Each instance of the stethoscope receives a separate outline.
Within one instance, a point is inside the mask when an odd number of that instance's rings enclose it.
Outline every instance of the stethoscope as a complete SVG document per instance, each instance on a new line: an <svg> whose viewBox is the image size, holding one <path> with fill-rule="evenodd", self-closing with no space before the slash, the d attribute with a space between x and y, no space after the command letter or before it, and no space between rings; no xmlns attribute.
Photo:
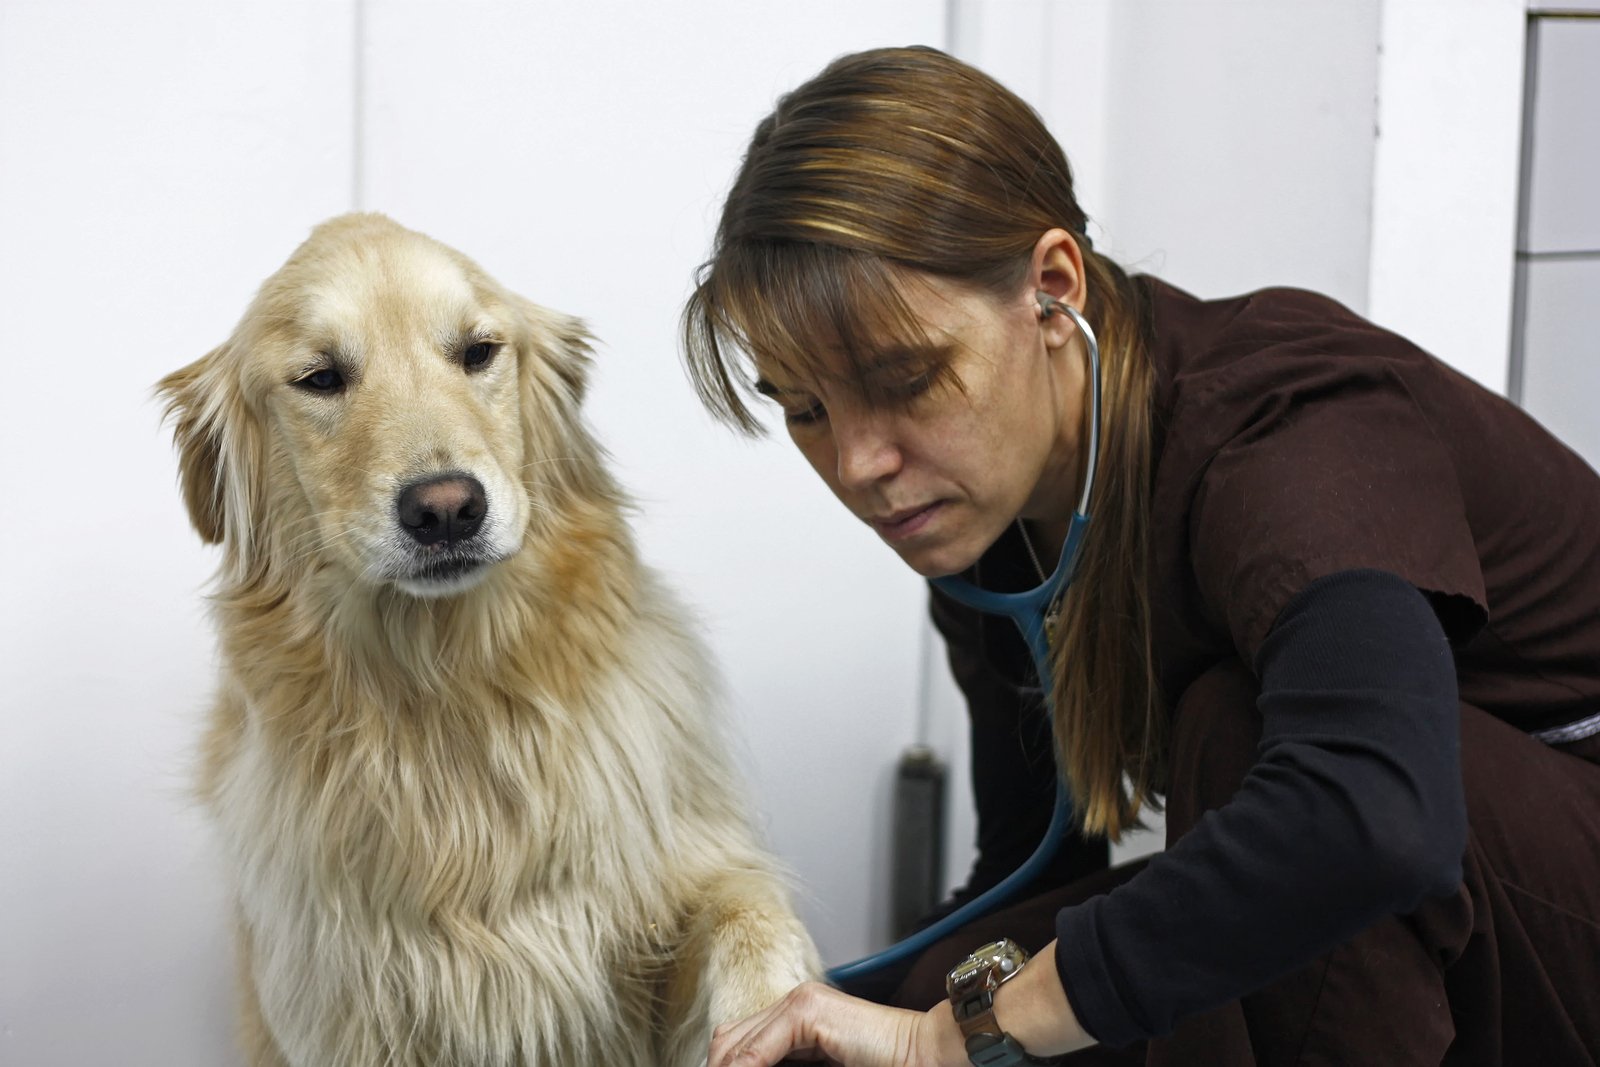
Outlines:
<svg viewBox="0 0 1600 1067"><path fill-rule="evenodd" d="M1101 369L1098 343L1093 330L1076 309L1040 290L1036 295L1044 319L1058 309L1069 316L1086 341L1091 373L1089 443L1083 488L1055 569L1045 581L1029 591L1006 593L985 590L956 577L931 579L929 584L959 602L989 614L1008 616L1018 627L1029 649L1049 712L1053 715L1048 619L1070 581L1088 521L1100 443ZM993 911L1009 901L1052 861L1073 813L1068 784L1058 768L1056 797L1051 821L1034 853L1017 869L994 887L932 924L877 953L827 971L827 980L836 985L890 966L920 952L958 928Z"/></svg>

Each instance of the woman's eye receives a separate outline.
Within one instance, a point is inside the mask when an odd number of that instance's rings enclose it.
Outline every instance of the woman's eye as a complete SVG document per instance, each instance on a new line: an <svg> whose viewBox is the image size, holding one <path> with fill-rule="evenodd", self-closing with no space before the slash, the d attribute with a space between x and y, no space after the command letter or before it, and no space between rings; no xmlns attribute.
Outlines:
<svg viewBox="0 0 1600 1067"><path fill-rule="evenodd" d="M936 376L933 372L915 376L902 383L894 390L896 398L904 400L912 400L925 394L932 386Z"/></svg>
<svg viewBox="0 0 1600 1067"><path fill-rule="evenodd" d="M823 421L826 417L826 409L820 404L816 404L808 408L798 411L785 411L785 421L791 425L811 425Z"/></svg>
<svg viewBox="0 0 1600 1067"><path fill-rule="evenodd" d="M462 360L464 367L470 370L482 368L488 364L493 358L500 346L496 342L480 341L469 346L463 351Z"/></svg>
<svg viewBox="0 0 1600 1067"><path fill-rule="evenodd" d="M330 367L325 367L307 374L292 383L296 386L309 391L321 393L333 393L341 390L346 383L340 371Z"/></svg>

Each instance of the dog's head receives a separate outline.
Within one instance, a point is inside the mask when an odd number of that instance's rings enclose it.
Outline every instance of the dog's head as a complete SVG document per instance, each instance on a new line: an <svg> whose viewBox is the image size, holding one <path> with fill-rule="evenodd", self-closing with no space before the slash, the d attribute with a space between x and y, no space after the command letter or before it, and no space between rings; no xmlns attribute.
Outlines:
<svg viewBox="0 0 1600 1067"><path fill-rule="evenodd" d="M300 568L341 570L357 582L391 586L415 596L443 596L469 588L522 547L531 520L550 506L539 498L577 477L592 451L578 416L588 358L585 332L576 320L542 309L508 292L465 257L380 215L350 215L324 223L266 283L227 342L157 385L175 425L183 491L192 521L204 540L224 545L228 569L238 577Z"/></svg>

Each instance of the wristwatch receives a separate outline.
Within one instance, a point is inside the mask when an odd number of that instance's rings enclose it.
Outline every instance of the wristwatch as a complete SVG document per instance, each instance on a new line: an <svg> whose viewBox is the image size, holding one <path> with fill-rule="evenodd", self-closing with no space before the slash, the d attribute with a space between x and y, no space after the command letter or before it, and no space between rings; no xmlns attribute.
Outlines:
<svg viewBox="0 0 1600 1067"><path fill-rule="evenodd" d="M1026 1052L1016 1040L1001 1030L994 1016L993 1003L995 993L1002 984L1019 974L1029 955L1010 939L1003 939L980 947L947 975L947 992L953 1008L956 1021L962 1031L969 1060L978 1067L1018 1067L1022 1065L1044 1065L1060 1063L1060 1058L1035 1057Z"/></svg>

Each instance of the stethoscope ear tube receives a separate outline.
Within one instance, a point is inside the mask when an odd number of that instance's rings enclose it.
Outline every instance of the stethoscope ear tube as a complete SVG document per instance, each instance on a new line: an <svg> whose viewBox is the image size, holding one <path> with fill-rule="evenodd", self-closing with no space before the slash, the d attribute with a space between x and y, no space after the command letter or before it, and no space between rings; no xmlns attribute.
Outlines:
<svg viewBox="0 0 1600 1067"><path fill-rule="evenodd" d="M1045 620L1057 598L1070 586L1073 571L1089 519L1090 504L1099 456L1101 389L1101 366L1097 338L1078 310L1041 292L1040 305L1045 317L1058 309L1068 314L1085 339L1090 367L1090 404L1084 485L1054 572L1034 589L1012 593L993 592L956 577L931 578L930 585L959 602L989 614L1006 615L1018 626L1030 652L1048 711L1053 715L1051 654ZM882 969L916 955L947 935L1008 903L1050 863L1070 825L1073 812L1070 787L1064 772L1058 767L1056 799L1051 821L1035 851L1018 869L991 889L929 926L875 954L828 970L827 981L838 985Z"/></svg>
<svg viewBox="0 0 1600 1067"><path fill-rule="evenodd" d="M1061 310L1069 316L1085 340L1090 372L1090 404L1084 482L1077 508L1077 515L1085 517L1089 514L1099 457L1101 434L1102 372L1100 352L1096 334L1081 313L1065 302L1053 301L1054 308Z"/></svg>

